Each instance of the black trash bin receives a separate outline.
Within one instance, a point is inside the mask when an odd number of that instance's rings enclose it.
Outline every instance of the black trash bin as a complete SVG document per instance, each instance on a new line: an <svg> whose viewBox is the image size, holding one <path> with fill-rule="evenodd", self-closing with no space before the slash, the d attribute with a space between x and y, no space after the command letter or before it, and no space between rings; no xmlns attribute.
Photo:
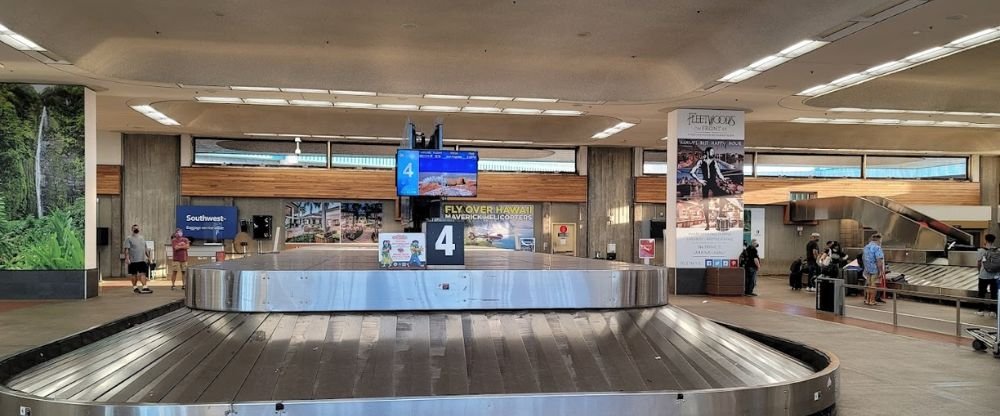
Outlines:
<svg viewBox="0 0 1000 416"><path fill-rule="evenodd" d="M816 285L817 289L816 296L816 309L841 315L842 313L842 300L840 296L840 292L843 284L843 280L834 278L821 277L816 279Z"/></svg>

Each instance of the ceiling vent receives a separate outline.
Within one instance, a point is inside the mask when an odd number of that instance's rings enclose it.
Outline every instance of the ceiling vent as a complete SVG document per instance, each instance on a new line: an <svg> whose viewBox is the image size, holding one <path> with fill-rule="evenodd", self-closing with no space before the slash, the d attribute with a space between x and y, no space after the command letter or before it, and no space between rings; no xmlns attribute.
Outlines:
<svg viewBox="0 0 1000 416"><path fill-rule="evenodd" d="M855 18L822 32L819 36L819 40L830 42L838 40L860 31L868 27L915 8L928 2L930 0L904 0L902 1L890 2L869 11Z"/></svg>

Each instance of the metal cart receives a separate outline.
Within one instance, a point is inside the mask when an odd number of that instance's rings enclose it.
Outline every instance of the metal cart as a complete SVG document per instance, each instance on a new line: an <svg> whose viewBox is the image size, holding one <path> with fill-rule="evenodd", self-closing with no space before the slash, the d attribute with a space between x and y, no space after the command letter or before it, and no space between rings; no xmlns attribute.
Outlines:
<svg viewBox="0 0 1000 416"><path fill-rule="evenodd" d="M989 350L995 358L1000 358L1000 340L998 336L998 332L996 328L970 328L965 331L974 338L972 345L973 349L977 351L984 351ZM997 304L997 328L1000 328L1000 303Z"/></svg>

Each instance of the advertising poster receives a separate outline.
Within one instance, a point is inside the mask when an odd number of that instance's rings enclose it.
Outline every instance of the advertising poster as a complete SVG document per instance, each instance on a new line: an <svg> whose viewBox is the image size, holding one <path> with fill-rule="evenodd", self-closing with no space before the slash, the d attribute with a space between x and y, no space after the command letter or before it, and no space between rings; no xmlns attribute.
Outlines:
<svg viewBox="0 0 1000 416"><path fill-rule="evenodd" d="M476 152L437 150L398 150L397 155L397 194L401 196L460 196L471 197L477 195L478 154Z"/></svg>
<svg viewBox="0 0 1000 416"><path fill-rule="evenodd" d="M237 208L232 206L176 206L176 227L181 228L185 236L192 239L198 239L212 241L220 241L234 238L238 231L238 221Z"/></svg>
<svg viewBox="0 0 1000 416"><path fill-rule="evenodd" d="M743 168L744 161L743 112L711 110L678 110L672 113L676 139L670 142L672 154L667 157L676 158L675 182L668 184L668 193L676 213L673 224L668 225L668 233L673 232L672 238L677 241L674 262L679 268L737 267L743 239L744 219L742 195L744 191Z"/></svg>
<svg viewBox="0 0 1000 416"><path fill-rule="evenodd" d="M383 205L379 202L300 201L291 201L286 203L284 224L286 232L285 243L374 243L378 241L378 233L382 226Z"/></svg>
<svg viewBox="0 0 1000 416"><path fill-rule="evenodd" d="M465 245L470 246L493 247L514 250L519 249L522 238L534 238L534 206L530 204L463 203L465 204L444 204L443 209L444 218L464 221L466 230Z"/></svg>
<svg viewBox="0 0 1000 416"><path fill-rule="evenodd" d="M0 83L0 169L3 173L0 188L0 270L84 270L85 173L84 169L85 123L84 88L80 86Z"/></svg>
<svg viewBox="0 0 1000 416"><path fill-rule="evenodd" d="M418 269L426 267L426 254L425 237L423 233L381 233L378 238L379 242L378 260L380 268L399 269Z"/></svg>
<svg viewBox="0 0 1000 416"><path fill-rule="evenodd" d="M655 256L655 239L649 238L651 239L639 239L639 259L653 259Z"/></svg>
<svg viewBox="0 0 1000 416"><path fill-rule="evenodd" d="M520 241L518 250L520 251L535 252L535 238L521 238Z"/></svg>

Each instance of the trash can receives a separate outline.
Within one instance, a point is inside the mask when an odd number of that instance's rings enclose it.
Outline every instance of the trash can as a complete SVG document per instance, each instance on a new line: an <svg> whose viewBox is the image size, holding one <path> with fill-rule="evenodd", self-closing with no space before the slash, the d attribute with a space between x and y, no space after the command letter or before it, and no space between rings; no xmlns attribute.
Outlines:
<svg viewBox="0 0 1000 416"><path fill-rule="evenodd" d="M842 279L823 277L816 278L816 309L837 314L838 315L843 315L843 299L841 293L844 283Z"/></svg>

